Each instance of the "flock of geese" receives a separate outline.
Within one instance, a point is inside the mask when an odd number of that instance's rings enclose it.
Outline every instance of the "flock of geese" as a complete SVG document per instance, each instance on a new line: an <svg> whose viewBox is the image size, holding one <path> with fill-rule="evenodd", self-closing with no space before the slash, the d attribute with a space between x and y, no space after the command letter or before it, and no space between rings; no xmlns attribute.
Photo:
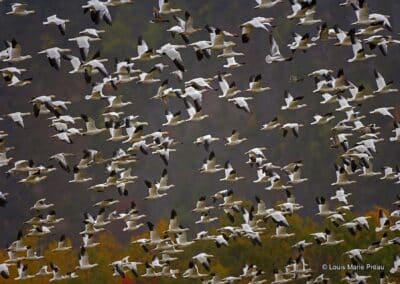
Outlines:
<svg viewBox="0 0 400 284"><path fill-rule="evenodd" d="M7 144L8 133L0 131L0 167L5 168L6 176L14 176L27 185L42 183L55 171L65 171L70 183L85 183L93 193L116 189L116 197L94 203L98 214L84 213L80 248L73 248L65 235L60 236L53 251L62 258L66 251L76 249L80 261L68 271L62 271L55 262L50 262L33 247L25 243L28 238L47 238L64 218L56 214L57 205L47 202L45 196L33 204L31 210L37 214L24 222L24 229L19 231L16 239L5 249L9 258L0 263L0 273L3 278L21 280L46 277L50 281L61 281L80 277L81 271L95 269L99 264L90 261L88 252L101 245L95 238L113 222L125 223L123 230L133 233L140 228L148 231L148 237L132 240L132 246L141 246L143 253L154 256L151 262L125 257L110 263L110 271L115 277L184 278L200 279L204 283L289 283L300 280L304 283L332 283L328 277L313 270L304 255L308 246L339 246L345 241L334 236L337 231L343 231L355 236L374 228L378 240L367 247L355 247L345 253L350 264L359 265L369 256L389 247L394 253L393 266L380 272L360 271L347 271L342 281L346 283L396 283L396 273L400 273L400 254L396 254L396 246L400 244L400 199L394 202L392 213L380 209L377 224L369 215L347 218L353 207L348 186L362 179L373 178L383 181L400 184L400 171L396 165L384 165L381 171L374 169L374 155L382 141L400 143L400 123L395 116L395 106L382 106L363 114L356 108L361 102L399 95L391 77L388 81L378 69L369 77L377 83L375 91L354 83L347 77L344 69L334 70L327 68L311 71L305 80L314 80L315 86L312 96L320 99L322 112L314 114L312 122L298 121L280 121L277 116L260 127L261 134L281 130L283 137L300 136L303 127L330 128L331 149L337 152L337 161L332 172L337 177L332 181L333 195L315 197L317 217L330 222L335 226L310 234L307 239L298 239L291 229L291 216L304 207L296 201L292 191L298 185L309 181L302 173L303 161L296 161L280 167L267 159L267 145L251 145L251 141L234 129L229 137L216 137L206 134L196 139L192 144L204 146L204 159L198 171L205 175L218 175L228 188L209 196L201 194L191 213L199 217L195 224L216 225L215 235L208 230L197 232L195 238L190 239L187 233L190 229L181 225L178 212L172 208L167 231L162 232L139 211L134 201L124 213L112 208L129 195L129 187L139 178L131 173L131 165L151 155L158 155L164 168L159 179L145 181L138 186L148 189L147 202L173 195L175 185L168 180L168 173L175 170L168 165L181 143L167 131L180 125L197 123L213 117L203 106L203 94L209 93L238 108L238 112L252 113L252 103L270 90L260 74L250 74L248 90L239 90L229 70L242 67L240 46L255 41L258 33L268 33L270 50L261 64L277 64L292 60L318 45L333 45L352 50L354 55L346 61L353 64L374 58L379 51L386 57L400 42L392 37L392 26L388 16L369 11L367 0L347 0L341 3L342 9L353 9L355 19L349 32L337 26L329 26L318 17L316 0L290 0L288 5L281 0L256 0L255 7L260 15L271 9L287 9L287 20L305 26L319 26L316 35L294 33L283 54L273 35L276 18L257 16L241 24L239 34L208 25L204 28L197 28L191 13L174 6L171 0L159 0L150 23L173 35L175 39L157 48L150 47L141 35L137 40L137 55L115 63L113 71L107 64L108 58L102 58L99 52L93 54L91 46L101 39L107 29L86 28L68 40L77 45L76 49L52 47L30 55L25 53L18 35L5 41L6 48L0 52L0 70L6 86L14 88L26 86L34 82L23 65L35 55L48 61L49 67L59 71L64 63L71 66L68 77L78 72L93 89L82 100L108 102L99 115L69 113L70 101L59 100L55 95L42 94L27 101L33 112L17 111L3 115L1 125L11 121L18 127L24 128L26 120L38 119L55 129L51 138L71 145L77 137L91 136L106 137L104 143L114 143L115 151L111 157L103 157L101 149L84 149L80 160L75 161L79 153L62 152L46 157L55 163L49 167L33 160L14 160L11 153L17 149ZM243 238L260 247L271 238L290 239L296 255L283 267L275 266L265 272L250 260L238 275L219 275L213 272L213 260L219 256L200 251L190 259L182 259L179 255L195 242L212 242L218 247L228 247L236 238ZM269 208L259 192L252 207L236 196L232 184L245 178L230 161L220 161L212 146L222 142L227 148L248 142L247 163L254 171L254 183L264 184L266 191L286 192L286 200ZM146 98L160 101L165 107L165 121L156 132L147 132L148 123L129 111L132 101L115 94L120 84L155 84L159 90ZM187 67L181 49L191 49L197 61L225 58L227 63L213 77L184 78ZM135 2L131 0L89 0L82 8L95 24L112 25L112 9ZM286 90L280 111L289 112L308 107L301 96L295 96ZM52 14L43 20L43 25L58 28L61 37L67 34L70 20ZM35 17L35 12L28 4L14 3L6 14L10 17ZM101 165L106 168L107 175L101 183L94 183L87 169ZM386 129L365 119L380 115L393 122L393 129ZM5 189L0 192L0 207L8 206L8 197L14 193ZM181 83L181 87L171 84L172 79L162 81L158 75L167 72ZM169 100L181 101L182 109L175 112L169 108ZM144 71L139 67L142 61L152 62L153 68ZM44 265L36 272L29 268L30 262L39 262ZM204 33L204 40L194 42L190 37L195 33ZM275 232L267 231L265 226L268 219L276 225ZM178 262L187 262L187 269L181 272L174 265ZM231 226L217 226L226 217ZM159 62L162 57L170 60L169 66Z"/></svg>

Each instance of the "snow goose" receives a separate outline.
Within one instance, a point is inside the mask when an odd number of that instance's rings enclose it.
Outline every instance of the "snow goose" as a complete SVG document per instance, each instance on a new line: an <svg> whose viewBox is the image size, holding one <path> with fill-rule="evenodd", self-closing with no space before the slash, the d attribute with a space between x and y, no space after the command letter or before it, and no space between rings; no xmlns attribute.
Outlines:
<svg viewBox="0 0 400 284"><path fill-rule="evenodd" d="M176 186L173 184L168 184L168 172L166 168L164 168L162 172L161 178L160 178L159 182L155 183L155 185L160 192L166 191Z"/></svg>
<svg viewBox="0 0 400 284"><path fill-rule="evenodd" d="M294 42L291 43L287 45L292 51L293 52L295 52L297 50L301 50L304 52L306 52L306 50L314 46L316 46L316 43L310 42L310 37L308 33L302 35L295 33L293 34Z"/></svg>
<svg viewBox="0 0 400 284"><path fill-rule="evenodd" d="M79 32L80 35L86 35L90 36L94 38L101 38L100 34L105 32L105 30L100 30L92 28L87 28Z"/></svg>
<svg viewBox="0 0 400 284"><path fill-rule="evenodd" d="M171 0L159 0L159 9L158 11L160 15L164 15L173 14L183 11L181 9L177 8L172 8L171 5Z"/></svg>
<svg viewBox="0 0 400 284"><path fill-rule="evenodd" d="M211 259L211 258L215 257L213 255L202 252L192 257L193 262L194 261L198 261L207 271L210 271Z"/></svg>
<svg viewBox="0 0 400 284"><path fill-rule="evenodd" d="M268 54L265 58L266 63L269 64L273 63L274 62L279 62L288 61L292 60L292 57L284 57L282 56L278 45L271 33L269 37L270 49L270 54Z"/></svg>
<svg viewBox="0 0 400 284"><path fill-rule="evenodd" d="M323 115L316 114L313 116L314 120L315 121L311 122L311 125L321 125L326 124L335 118L335 116L331 113L333 112L330 112Z"/></svg>
<svg viewBox="0 0 400 284"><path fill-rule="evenodd" d="M57 47L52 47L54 48L49 48L38 52L38 54L46 54L46 56L48 59L51 67L56 68L54 69L59 70L61 66L61 58L63 53L69 52L72 50L68 49L64 49Z"/></svg>
<svg viewBox="0 0 400 284"><path fill-rule="evenodd" d="M364 85L362 83L361 85L357 87L357 86L350 82L349 81L350 88L348 89L352 97L347 100L350 102L361 102L374 97L374 95L372 94L368 94L368 93Z"/></svg>
<svg viewBox="0 0 400 284"><path fill-rule="evenodd" d="M207 213L211 210L215 208L214 206L206 206L206 198L205 196L201 196L196 203L196 208L193 209L192 212L201 213Z"/></svg>
<svg viewBox="0 0 400 284"><path fill-rule="evenodd" d="M319 215L325 217L326 217L333 214L338 213L335 211L331 211L329 208L329 204L328 204L323 196L315 198L318 205L318 210L319 212L315 215Z"/></svg>
<svg viewBox="0 0 400 284"><path fill-rule="evenodd" d="M336 190L336 194L329 199L334 200L338 200L338 201L343 203L347 205L348 204L347 197L351 196L353 194L351 193L346 193L344 189L342 188L338 189L340 190Z"/></svg>
<svg viewBox="0 0 400 284"><path fill-rule="evenodd" d="M20 79L18 76L14 75L8 83L7 86L10 87L22 87L32 83L33 78L26 78Z"/></svg>
<svg viewBox="0 0 400 284"><path fill-rule="evenodd" d="M25 280L34 278L34 275L29 275L28 270L28 265L26 264L22 264L21 261L18 261L17 263L17 267L18 277L14 278L14 280Z"/></svg>
<svg viewBox="0 0 400 284"><path fill-rule="evenodd" d="M187 119L185 119L186 122L191 121L200 121L205 119L209 117L209 115L207 114L202 115L202 108L200 105L199 101L195 100L193 101L194 105L193 105L185 98L183 98L184 103L186 108L186 110L189 116Z"/></svg>
<svg viewBox="0 0 400 284"><path fill-rule="evenodd" d="M156 83L162 81L158 78L155 78L155 77L159 72L160 71L156 68L154 67L147 72L143 72L139 74L139 80L137 83L147 84L151 84Z"/></svg>
<svg viewBox="0 0 400 284"><path fill-rule="evenodd" d="M137 57L134 57L130 59L134 61L139 60L144 60L146 61L161 57L160 56L160 55L155 53L153 50L154 49L149 48L149 47L145 41L144 41L142 36L139 36L138 39L137 51L138 53Z"/></svg>
<svg viewBox="0 0 400 284"><path fill-rule="evenodd" d="M161 55L166 55L175 65L180 71L185 72L186 70L183 64L183 60L180 53L177 49L186 48L186 46L182 45L173 45L169 43L168 43L164 45L159 49L156 52Z"/></svg>
<svg viewBox="0 0 400 284"><path fill-rule="evenodd" d="M218 28L211 27L207 25L206 25L205 29L209 32L210 38L210 42L208 41L202 41L197 43L197 46L200 47L203 51L208 49L213 50L222 50L226 48L236 46L235 42L229 41L225 41L225 37L231 37L236 36L228 32L222 30ZM203 52L203 55L207 57L212 54L209 52Z"/></svg>
<svg viewBox="0 0 400 284"><path fill-rule="evenodd" d="M86 60L89 52L90 44L91 41L97 41L101 39L99 38L95 38L88 36L82 35L84 36L73 37L75 38L70 38L69 41L74 41L77 43L80 53L81 58L84 60Z"/></svg>
<svg viewBox="0 0 400 284"><path fill-rule="evenodd" d="M348 179L349 175L344 166L339 166L336 164L334 164L336 173L336 182L335 182L330 185L335 185L340 186L349 185L355 183L356 183L356 181Z"/></svg>
<svg viewBox="0 0 400 284"><path fill-rule="evenodd" d="M16 3L15 3L11 5L11 11L10 11L5 14L9 15L24 16L26 16L32 14L36 13L35 12L34 10L28 10L28 4Z"/></svg>
<svg viewBox="0 0 400 284"><path fill-rule="evenodd" d="M306 16L307 15L316 13L315 12L316 0L300 1L294 0L296 1L290 1L292 12L293 13L289 15L285 18L289 19L302 18Z"/></svg>
<svg viewBox="0 0 400 284"><path fill-rule="evenodd" d="M303 17L300 17L298 22L297 25L304 26L314 25L322 22L322 19L314 19L314 17L315 13L305 13L307 14Z"/></svg>
<svg viewBox="0 0 400 284"><path fill-rule="evenodd" d="M185 19L183 19L177 16L173 15L173 17L179 25L173 26L166 31L170 32L174 37L176 33L180 35L187 45L189 43L189 39L188 36L189 36L196 32L200 30L201 29L195 28L194 29L193 22L193 18L191 14L189 12L185 11Z"/></svg>
<svg viewBox="0 0 400 284"><path fill-rule="evenodd" d="M304 182L309 180L307 179L309 178L301 178L301 167L304 165L301 163L295 163L293 168L290 168L284 169L287 174L289 178L289 180L288 184L293 185L299 184Z"/></svg>
<svg viewBox="0 0 400 284"><path fill-rule="evenodd" d="M89 260L89 256L87 251L85 247L83 246L81 246L79 256L79 266L78 266L74 269L86 270L90 270L99 265L97 263L91 264L90 264Z"/></svg>
<svg viewBox="0 0 400 284"><path fill-rule="evenodd" d="M220 181L236 182L237 181L244 179L244 177L242 176L237 176L236 170L234 170L234 169L229 161L228 160L225 164L225 170L224 168L225 173L225 177L220 179Z"/></svg>
<svg viewBox="0 0 400 284"><path fill-rule="evenodd" d="M392 167L386 166L384 168L383 166L384 176L379 178L382 180L393 180L397 179L400 175L398 170L394 171Z"/></svg>
<svg viewBox="0 0 400 284"><path fill-rule="evenodd" d="M271 23L273 20L273 18L257 17L254 18L240 25L240 27L242 31L242 42L245 43L249 42L251 33L252 33L255 28L260 28L269 31L268 27L272 27Z"/></svg>
<svg viewBox="0 0 400 284"><path fill-rule="evenodd" d="M233 146L238 145L244 142L245 141L247 141L247 138L239 138L240 133L236 130L232 130L232 134L224 139L228 142L224 144L226 145L224 146Z"/></svg>
<svg viewBox="0 0 400 284"><path fill-rule="evenodd" d="M58 242L57 243L57 247L52 250L52 251L56 252L60 252L65 251L72 249L72 246L69 246L66 239L65 235L61 235L61 236Z"/></svg>
<svg viewBox="0 0 400 284"><path fill-rule="evenodd" d="M292 187L292 185L284 185L284 184L280 176L277 172L271 172L273 173L269 173L269 179L270 185L264 189L269 191L272 190L276 190L287 189Z"/></svg>
<svg viewBox="0 0 400 284"><path fill-rule="evenodd" d="M315 233L311 234L311 236L313 236L317 244L327 246L333 246L341 243L345 241L343 240L335 240L334 236L333 235L329 229L325 229L325 232ZM328 240L329 238L329 242Z"/></svg>
<svg viewBox="0 0 400 284"><path fill-rule="evenodd" d="M286 238L296 235L293 233L287 233L287 227L285 226L277 225L276 228L275 234L270 237L272 238L276 238L280 239L282 238Z"/></svg>
<svg viewBox="0 0 400 284"><path fill-rule="evenodd" d="M222 92L222 95L219 96L219 98L228 98L233 97L239 93L241 92L241 91L237 89L236 84L233 80L233 82L229 84L225 77L227 76L219 73L218 76L218 78L219 86Z"/></svg>
<svg viewBox="0 0 400 284"><path fill-rule="evenodd" d="M47 17L47 18L45 22L43 22L43 25L48 25L53 24L57 26L59 30L62 35L65 35L66 27L66 23L71 22L67 19L62 19L58 17L56 16L58 15L54 15Z"/></svg>
<svg viewBox="0 0 400 284"><path fill-rule="evenodd" d="M260 93L272 89L269 87L263 87L261 83L262 76L260 75L262 74L256 74L258 75L254 75L250 76L249 83L249 88L245 91L249 92L254 93Z"/></svg>
<svg viewBox="0 0 400 284"><path fill-rule="evenodd" d="M217 160L214 152L212 150L206 159L205 158L203 164L200 170L201 173L215 173L223 170L223 169L218 163L217 165Z"/></svg>
<svg viewBox="0 0 400 284"><path fill-rule="evenodd" d="M84 183L92 180L92 177L84 177L83 172L76 166L74 166L73 170L74 176L73 180L68 181L71 183Z"/></svg>
<svg viewBox="0 0 400 284"><path fill-rule="evenodd" d="M54 204L50 203L46 204L46 198L44 198L36 201L34 205L29 209L38 211L42 210L45 210L54 206Z"/></svg>
<svg viewBox="0 0 400 284"><path fill-rule="evenodd" d="M273 222L278 225L282 226L289 227L289 224L286 218L283 213L283 212L276 210L272 210L274 211L270 213L265 216L265 218L272 218Z"/></svg>
<svg viewBox="0 0 400 284"><path fill-rule="evenodd" d="M101 19L103 19L108 25L112 25L112 20L111 15L106 4L106 2L101 2L97 0L88 0L86 5L82 6L84 14L90 11L91 19L95 24L99 24Z"/></svg>
<svg viewBox="0 0 400 284"><path fill-rule="evenodd" d="M242 67L241 66L245 65L245 62L237 62L234 56L230 57L227 57L227 63L222 66L227 69Z"/></svg>
<svg viewBox="0 0 400 284"><path fill-rule="evenodd" d="M370 114L374 114L376 113L380 114L384 116L390 116L388 117L394 118L394 117L390 112L390 110L394 110L396 108L392 107L380 107L375 109L371 111L370 110Z"/></svg>
<svg viewBox="0 0 400 284"><path fill-rule="evenodd" d="M7 53L4 59L3 60L4 62L15 63L21 62L28 59L30 59L33 57L30 55L22 55L22 48L20 43L18 43L14 38L10 41L12 42L6 42L7 48Z"/></svg>
<svg viewBox="0 0 400 284"><path fill-rule="evenodd" d="M398 89L394 88L393 87L393 81L388 82L386 83L384 78L381 73L379 73L375 68L374 70L374 74L377 86L377 88L378 89L374 90L374 94L385 94L394 92L398 92Z"/></svg>
<svg viewBox="0 0 400 284"><path fill-rule="evenodd" d="M259 130L272 130L277 128L281 126L281 125L278 121L278 117L274 117L272 120L267 123L263 124L262 128Z"/></svg>
<svg viewBox="0 0 400 284"><path fill-rule="evenodd" d="M94 58L81 65L81 67L84 68L85 79L87 83L91 81L91 76L94 74L99 73L104 77L103 82L104 84L109 83L112 85L115 90L116 88L115 83L113 78L109 77L108 71L107 70L104 65L104 62L106 62L109 60L106 58L102 59Z"/></svg>
<svg viewBox="0 0 400 284"><path fill-rule="evenodd" d="M148 196L144 198L146 199L144 200L152 200L162 198L162 197L167 195L167 193L159 193L159 191L157 187L152 183L150 181L146 180L145 183L148 189Z"/></svg>
<svg viewBox="0 0 400 284"><path fill-rule="evenodd" d="M197 138L196 139L193 143L193 144L198 145L203 144L206 151L209 152L210 144L216 141L217 141L221 140L217 137L213 137L212 135L208 134Z"/></svg>
<svg viewBox="0 0 400 284"><path fill-rule="evenodd" d="M195 265L193 261L190 261L188 267L189 268L185 270L182 275L183 278L197 279L206 277L209 275L207 274L202 274L200 273L198 268L197 265Z"/></svg>
<svg viewBox="0 0 400 284"><path fill-rule="evenodd" d="M285 101L286 105L282 106L281 109L282 110L293 110L302 108L308 106L305 104L301 104L300 101L304 98L303 96L295 97L292 96L289 91L286 90L284 94Z"/></svg>
<svg viewBox="0 0 400 284"><path fill-rule="evenodd" d="M281 0L255 0L257 4L258 5L254 7L254 9L258 9L271 8L278 4L284 2Z"/></svg>
<svg viewBox="0 0 400 284"><path fill-rule="evenodd" d="M10 273L8 268L10 265L11 264L3 263L1 264L0 265L0 274L3 279L9 279L10 277Z"/></svg>
<svg viewBox="0 0 400 284"><path fill-rule="evenodd" d="M352 34L351 37L352 46L353 54L353 58L348 59L349 64L350 63L360 61L364 61L368 59L376 57L376 54L366 54L362 43L359 39L356 38L354 34Z"/></svg>
<svg viewBox="0 0 400 284"><path fill-rule="evenodd" d="M250 108L247 102L249 100L253 100L253 98L251 97L236 97L228 99L228 101L233 103L238 109L241 109L248 113L252 113L251 112Z"/></svg>
<svg viewBox="0 0 400 284"><path fill-rule="evenodd" d="M281 128L283 131L283 137L286 137L290 129L292 131L295 137L298 137L299 135L299 129L305 125L298 123L287 123L283 125L282 124Z"/></svg>
<svg viewBox="0 0 400 284"><path fill-rule="evenodd" d="M23 117L31 115L31 113L29 112L23 113L25 112L13 112L15 113L10 113L5 116L8 117L12 119L16 124L23 128L24 128L24 122Z"/></svg>

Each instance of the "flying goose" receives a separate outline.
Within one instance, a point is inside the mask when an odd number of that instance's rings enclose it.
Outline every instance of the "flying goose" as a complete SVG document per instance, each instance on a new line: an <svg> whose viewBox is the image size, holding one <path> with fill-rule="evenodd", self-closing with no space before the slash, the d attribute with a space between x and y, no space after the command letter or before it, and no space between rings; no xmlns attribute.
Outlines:
<svg viewBox="0 0 400 284"><path fill-rule="evenodd" d="M69 52L72 50L68 49L65 49L57 47L52 47L54 48L49 48L38 52L38 54L46 54L46 56L48 59L51 67L56 68L54 69L59 70L61 66L61 58L63 53Z"/></svg>
<svg viewBox="0 0 400 284"><path fill-rule="evenodd" d="M215 173L223 170L223 169L217 162L215 154L212 150L206 159L204 159L203 164L200 170L201 173Z"/></svg>
<svg viewBox="0 0 400 284"><path fill-rule="evenodd" d="M217 141L221 140L217 137L213 137L212 135L208 134L206 135L204 135L197 138L196 139L193 143L193 144L198 145L203 144L206 151L209 152L210 146L210 144L216 141Z"/></svg>
<svg viewBox="0 0 400 284"><path fill-rule="evenodd" d="M330 211L329 208L329 204L328 204L323 196L315 198L318 205L318 208L319 212L315 215L319 215L325 217L326 217L333 214L338 213L335 211Z"/></svg>
<svg viewBox="0 0 400 284"><path fill-rule="evenodd" d="M302 35L295 33L293 34L294 42L291 43L287 45L292 51L293 52L295 52L297 50L301 50L304 52L306 52L306 50L314 46L316 46L316 43L310 42L310 37L308 33Z"/></svg>
<svg viewBox="0 0 400 284"><path fill-rule="evenodd" d="M244 179L244 177L242 176L237 176L236 170L234 170L234 169L229 161L228 160L225 164L225 170L224 168L225 173L225 177L220 179L220 181L236 182L237 181Z"/></svg>
<svg viewBox="0 0 400 284"><path fill-rule="evenodd" d="M272 120L267 123L263 124L262 128L259 130L272 130L277 128L281 126L281 125L278 121L278 117L274 117Z"/></svg>
<svg viewBox="0 0 400 284"><path fill-rule="evenodd" d="M106 4L106 2L102 2L98 0L88 0L86 5L82 6L84 14L85 13L90 12L91 18L91 19L95 24L99 24L101 19L102 19L109 25L113 24L112 23L112 18L110 13Z"/></svg>
<svg viewBox="0 0 400 284"><path fill-rule="evenodd" d="M71 22L67 19L62 19L57 16L57 15L53 15L48 17L47 18L45 22L43 22L43 25L48 25L53 24L57 26L59 30L62 35L65 35L66 27L66 23Z"/></svg>
<svg viewBox="0 0 400 284"><path fill-rule="evenodd" d="M28 265L26 264L22 264L21 261L18 261L17 263L17 267L18 277L14 278L14 280L25 280L34 278L34 275L29 275L28 269Z"/></svg>
<svg viewBox="0 0 400 284"><path fill-rule="evenodd" d="M101 39L97 37L96 38L84 35L81 35L81 36L70 38L69 41L74 41L77 43L80 53L82 60L86 60L89 52L90 44L91 41L97 41Z"/></svg>
<svg viewBox="0 0 400 284"><path fill-rule="evenodd" d="M280 3L282 3L282 0L255 0L257 4L258 5L254 7L254 9L258 9L271 8Z"/></svg>
<svg viewBox="0 0 400 284"><path fill-rule="evenodd" d="M10 11L5 14L9 15L24 16L26 16L32 14L36 13L35 12L34 10L28 10L28 4L16 3L15 3L11 5L11 11Z"/></svg>
<svg viewBox="0 0 400 284"><path fill-rule="evenodd" d="M370 110L370 114L374 114L376 113L380 114L384 116L390 116L388 117L394 118L394 117L390 112L390 110L394 110L396 108L392 107L380 107L375 109L371 111Z"/></svg>
<svg viewBox="0 0 400 284"><path fill-rule="evenodd" d="M222 95L219 96L219 98L230 98L235 96L241 92L238 88L237 90L236 84L233 80L233 82L229 84L225 77L226 77L226 75L220 74L218 74L218 78L219 86L222 92Z"/></svg>
<svg viewBox="0 0 400 284"><path fill-rule="evenodd" d="M226 145L224 146L233 146L238 145L244 142L245 141L247 141L247 138L239 138L240 133L238 131L234 130L233 129L231 135L225 138L225 140L228 142L224 144Z"/></svg>
<svg viewBox="0 0 400 284"><path fill-rule="evenodd" d="M79 254L79 266L76 267L76 269L85 270L89 270L99 265L97 263L91 264L90 265L88 253L85 247L83 246L81 246Z"/></svg>
<svg viewBox="0 0 400 284"><path fill-rule="evenodd" d="M159 9L158 11L160 15L164 15L173 14L183 11L181 9L177 8L172 8L171 5L171 0L159 0Z"/></svg>
<svg viewBox="0 0 400 284"><path fill-rule="evenodd" d="M251 97L236 97L232 98L229 98L228 101L233 103L239 109L241 109L248 113L251 113L251 111L247 102L249 100L253 100L253 98Z"/></svg>
<svg viewBox="0 0 400 284"><path fill-rule="evenodd" d="M335 117L331 112L323 115L316 114L313 116L314 120L315 121L311 122L311 125L321 125L326 124L332 120L336 118Z"/></svg>
<svg viewBox="0 0 400 284"><path fill-rule="evenodd" d="M242 31L242 42L244 43L248 43L250 39L251 34L255 28L260 28L269 31L268 27L272 27L271 23L273 20L273 18L257 17L256 17L240 25L240 27Z"/></svg>
<svg viewBox="0 0 400 284"><path fill-rule="evenodd" d="M270 87L263 87L261 82L262 76L261 78L261 74L256 74L258 75L254 75L250 76L249 83L249 88L245 91L257 94L271 89Z"/></svg>
<svg viewBox="0 0 400 284"><path fill-rule="evenodd" d="M167 195L167 193L159 193L159 189L152 183L150 181L146 180L145 183L148 189L148 196L144 198L146 199L144 200L150 200L162 198L162 197Z"/></svg>
<svg viewBox="0 0 400 284"><path fill-rule="evenodd" d="M378 89L374 90L374 94L385 94L394 92L398 92L398 89L392 87L393 85L393 81L388 82L386 83L384 78L381 73L379 73L375 68L374 70L374 74L377 86L377 88Z"/></svg>
<svg viewBox="0 0 400 284"><path fill-rule="evenodd" d="M175 34L179 34L185 42L187 44L189 43L189 39L188 36L189 36L196 32L200 30L201 29L195 28L193 26L193 18L191 14L189 12L185 11L185 19L183 19L175 15L173 15L173 17L179 25L173 26L166 31L170 32L174 36Z"/></svg>
<svg viewBox="0 0 400 284"><path fill-rule="evenodd" d="M11 42L7 41L5 42L7 47L5 56L3 59L4 62L15 63L21 62L32 58L32 56L30 55L22 55L22 48L20 43L18 42L13 38Z"/></svg>
<svg viewBox="0 0 400 284"><path fill-rule="evenodd" d="M80 35L86 35L90 36L94 38L101 38L100 34L105 32L105 30L100 30L92 28L87 28L79 32Z"/></svg>
<svg viewBox="0 0 400 284"><path fill-rule="evenodd" d="M24 128L24 122L23 117L31 115L31 113L29 112L13 112L15 113L10 113L5 116L8 117L12 119L16 124L23 128Z"/></svg>
<svg viewBox="0 0 400 284"><path fill-rule="evenodd" d="M376 54L366 54L362 43L359 39L356 38L354 34L352 34L351 37L352 46L353 54L353 58L348 59L349 64L350 63L360 61L364 61L368 59L376 57Z"/></svg>
<svg viewBox="0 0 400 284"><path fill-rule="evenodd" d="M304 98L303 96L295 97L294 97L286 90L284 94L285 101L286 105L282 106L281 109L282 110L293 110L302 108L308 106L305 104L300 104L300 101Z"/></svg>
<svg viewBox="0 0 400 284"><path fill-rule="evenodd" d="M193 209L192 212L201 213L201 214L205 213L209 213L210 210L214 209L214 206L206 206L206 198L207 197L203 196L199 198L196 204L196 208Z"/></svg>
<svg viewBox="0 0 400 284"><path fill-rule="evenodd" d="M177 49L186 48L186 46L182 45L173 45L169 43L167 43L157 50L155 51L159 54L162 55L166 55L175 65L180 71L185 72L186 70L183 64L183 60L180 53Z"/></svg>
<svg viewBox="0 0 400 284"><path fill-rule="evenodd" d="M268 54L265 58L266 63L269 64L273 63L274 62L279 62L288 61L292 60L292 57L284 57L282 56L278 45L271 33L269 36L270 50L270 54Z"/></svg>
<svg viewBox="0 0 400 284"><path fill-rule="evenodd" d="M18 76L14 75L14 77L13 75L7 85L9 87L22 87L31 84L33 79L32 78L26 78L20 79Z"/></svg>
<svg viewBox="0 0 400 284"><path fill-rule="evenodd" d="M137 51L138 53L137 57L135 57L131 58L132 61L141 60L150 60L161 57L160 56L160 55L155 53L153 50L154 49L149 48L146 42L144 41L142 36L139 36L138 39Z"/></svg>
<svg viewBox="0 0 400 284"><path fill-rule="evenodd" d="M281 128L283 131L283 137L286 137L290 129L292 131L295 137L298 137L299 135L299 129L305 125L298 123L286 123L281 126Z"/></svg>
<svg viewBox="0 0 400 284"><path fill-rule="evenodd" d="M37 200L34 205L29 209L38 211L42 210L45 210L54 206L55 205L51 203L47 204L46 203L46 198L42 198L42 199Z"/></svg>

